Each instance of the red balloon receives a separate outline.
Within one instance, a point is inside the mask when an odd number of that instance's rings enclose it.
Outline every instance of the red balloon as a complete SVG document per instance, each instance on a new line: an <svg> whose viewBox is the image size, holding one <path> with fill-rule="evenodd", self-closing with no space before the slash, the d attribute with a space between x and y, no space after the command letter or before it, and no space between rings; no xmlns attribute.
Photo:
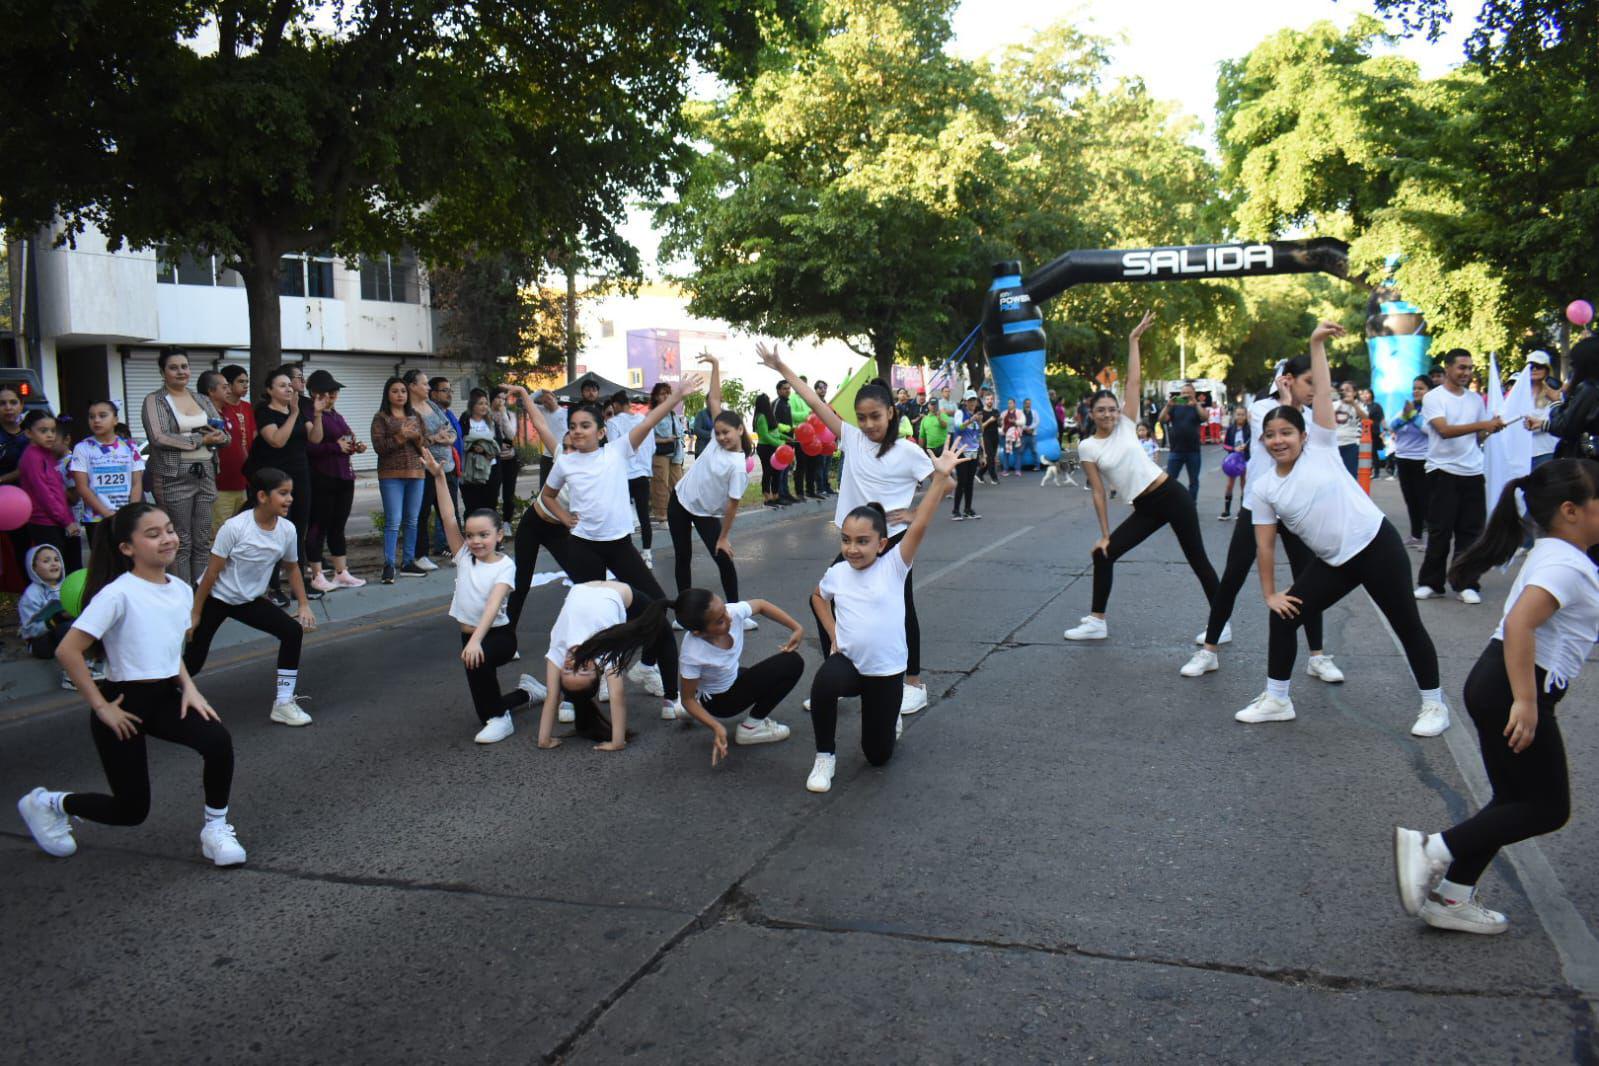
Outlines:
<svg viewBox="0 0 1599 1066"><path fill-rule="evenodd" d="M829 454L834 449L837 443L837 438L831 431L823 427L817 436L817 440L824 446Z"/></svg>
<svg viewBox="0 0 1599 1066"><path fill-rule="evenodd" d="M815 426L806 421L796 428L795 433L795 437L802 446L806 446L812 443L816 438L817 434Z"/></svg>
<svg viewBox="0 0 1599 1066"><path fill-rule="evenodd" d="M780 470L788 468L794 461L794 449L788 443L778 447L773 454L770 461L772 468Z"/></svg>
<svg viewBox="0 0 1599 1066"><path fill-rule="evenodd" d="M802 442L802 448L806 455L814 457L828 453L828 449L813 437L812 441L806 442Z"/></svg>

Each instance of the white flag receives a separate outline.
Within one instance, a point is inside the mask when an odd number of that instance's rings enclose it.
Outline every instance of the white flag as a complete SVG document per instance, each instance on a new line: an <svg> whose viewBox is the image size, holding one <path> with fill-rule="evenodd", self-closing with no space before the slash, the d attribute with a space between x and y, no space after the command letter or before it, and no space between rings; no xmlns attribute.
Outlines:
<svg viewBox="0 0 1599 1066"><path fill-rule="evenodd" d="M1484 466L1488 508L1492 511L1508 481L1527 474L1531 470L1532 435L1523 422L1524 417L1536 410L1529 372L1524 369L1517 377L1508 394L1502 392L1496 355L1490 355L1487 389L1488 409L1490 415L1498 414L1506 424L1506 428L1488 438L1484 447Z"/></svg>

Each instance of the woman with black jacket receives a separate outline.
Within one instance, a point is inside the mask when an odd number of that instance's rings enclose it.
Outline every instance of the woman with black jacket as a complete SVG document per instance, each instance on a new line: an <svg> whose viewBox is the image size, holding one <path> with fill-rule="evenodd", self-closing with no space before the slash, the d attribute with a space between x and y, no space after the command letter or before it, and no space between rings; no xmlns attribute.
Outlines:
<svg viewBox="0 0 1599 1066"><path fill-rule="evenodd" d="M1568 353L1569 383L1565 398L1549 407L1546 430L1559 440L1555 453L1558 458L1590 458L1594 452L1593 437L1599 433L1599 336L1589 334L1573 346Z"/></svg>

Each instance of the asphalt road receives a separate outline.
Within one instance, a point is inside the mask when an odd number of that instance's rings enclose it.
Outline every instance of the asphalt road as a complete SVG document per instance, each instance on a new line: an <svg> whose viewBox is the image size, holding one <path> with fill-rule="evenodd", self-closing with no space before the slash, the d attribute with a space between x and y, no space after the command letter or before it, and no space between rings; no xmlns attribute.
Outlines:
<svg viewBox="0 0 1599 1066"><path fill-rule="evenodd" d="M1263 687L1266 621L1255 584L1247 585L1221 672L1196 681L1177 676L1204 618L1202 595L1168 533L1155 536L1119 566L1107 643L1067 646L1060 633L1088 609L1087 549L1097 534L1086 492L1038 487L1035 476L977 489L982 522L937 524L915 567L931 701L885 770L865 766L847 709L840 724L840 771L828 796L804 791L813 749L798 690L776 713L796 729L789 743L741 749L713 770L705 731L640 715L638 739L622 754L598 754L579 741L541 753L529 718L506 743L480 749L443 598L435 615L323 635L309 644L301 680L317 724L294 731L267 723L272 664L260 653L206 674L203 687L228 720L239 755L232 816L251 858L246 867L217 871L198 856L199 766L187 752L153 743L154 811L142 828L79 827L80 853L60 861L38 853L13 815L0 833L2 1060L21 1063L766 1062L1594 1062L1591 1005L1599 990L1596 782L1592 670L1562 704L1575 795L1572 825L1491 869L1482 895L1513 919L1509 933L1489 940L1435 932L1400 913L1391 882L1391 826L1437 829L1471 809L1476 740L1458 720L1452 741L1410 738L1415 688L1376 611L1358 593L1328 614L1328 644L1350 677L1340 688L1297 676L1298 722L1245 728L1230 716ZM82 709L47 711L0 726L0 794L103 787ZM804 597L836 550L820 507L735 539L745 591L804 614ZM1491 574L1482 606L1423 603L1452 702L1495 622L1510 577ZM524 658L538 662L560 586L535 590L522 626ZM1212 455L1200 504L1213 559L1220 565L1232 526L1214 520L1221 485ZM752 656L778 643L769 625L749 639ZM1397 514L1397 486L1381 482L1377 499Z"/></svg>

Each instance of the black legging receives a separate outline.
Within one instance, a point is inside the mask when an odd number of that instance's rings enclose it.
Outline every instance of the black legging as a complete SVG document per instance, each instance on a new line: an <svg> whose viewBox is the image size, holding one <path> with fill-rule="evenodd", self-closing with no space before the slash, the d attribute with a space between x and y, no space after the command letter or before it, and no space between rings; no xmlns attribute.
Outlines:
<svg viewBox="0 0 1599 1066"><path fill-rule="evenodd" d="M61 807L69 815L109 825L130 826L141 824L149 813L151 795L146 746L146 736L187 747L202 755L204 803L217 811L228 807L234 764L231 737L223 725L192 711L180 718L181 692L177 678L153 681L98 683L102 693L109 701L122 697L121 708L141 719L137 734L123 741L91 711L90 729L111 793L69 793Z"/></svg>
<svg viewBox="0 0 1599 1066"><path fill-rule="evenodd" d="M545 548L570 577L571 571L569 553L570 535L566 526L544 520L535 506L529 506L517 526L514 541L516 572L515 585L508 601L508 613L512 627L518 623L531 586L540 547Z"/></svg>
<svg viewBox="0 0 1599 1066"><path fill-rule="evenodd" d="M1410 534L1413 538L1420 539L1425 535L1428 503L1428 486L1424 459L1396 458L1398 480L1408 515Z"/></svg>
<svg viewBox="0 0 1599 1066"><path fill-rule="evenodd" d="M500 476L501 503L503 520L508 528L515 519L515 507L517 483L521 468L520 459L500 459L497 466Z"/></svg>
<svg viewBox="0 0 1599 1066"><path fill-rule="evenodd" d="M567 573L574 585L590 581L605 580L607 568L615 575L615 579L631 586L635 592L627 614L630 620L636 617L651 600L666 598L663 590L629 538L600 542L573 536L569 538ZM677 697L677 646L668 627L663 640L641 652L641 661L646 665L658 666L662 676L665 698L672 699Z"/></svg>
<svg viewBox="0 0 1599 1066"><path fill-rule="evenodd" d="M1463 702L1477 729L1484 766L1494 793L1488 804L1470 818L1442 834L1454 860L1445 876L1456 884L1475 885L1498 851L1509 844L1558 830L1569 820L1570 796L1567 761L1554 709L1567 690L1545 691L1547 671L1535 667L1538 714L1533 740L1520 754L1510 751L1504 732L1513 698L1501 640L1495 639L1488 644L1466 680Z"/></svg>
<svg viewBox="0 0 1599 1066"><path fill-rule="evenodd" d="M953 514L974 513L973 502L975 478L977 471L975 462L965 462L956 467L956 488L953 499ZM963 509L962 504L963 498L965 502Z"/></svg>
<svg viewBox="0 0 1599 1066"><path fill-rule="evenodd" d="M685 509L674 490L668 502L668 525L673 547L676 586L679 593L692 586L692 532L697 532L718 568L726 602L735 602L739 599L737 571L731 556L717 550L716 545L721 529L721 518L696 515Z"/></svg>
<svg viewBox="0 0 1599 1066"><path fill-rule="evenodd" d="M1208 603L1214 600L1220 583L1207 556L1193 500L1174 478L1167 477L1161 484L1132 500L1132 513L1110 533L1108 550L1093 554L1093 585L1091 613L1098 615L1105 612L1112 587L1114 562L1163 527L1170 525L1191 568L1201 584Z"/></svg>
<svg viewBox="0 0 1599 1066"><path fill-rule="evenodd" d="M300 662L304 630L297 620L261 597L242 605L228 604L209 595L202 606L200 619L184 652L184 662L191 676L197 676L204 667L214 635L226 619L232 618L247 626L275 637L279 642L277 670L298 670Z"/></svg>
<svg viewBox="0 0 1599 1066"><path fill-rule="evenodd" d="M763 721L792 691L804 672L804 659L798 652L780 652L749 667L741 667L733 684L725 691L714 695L699 693L698 699L702 707L716 718L733 718L749 708L749 718Z"/></svg>
<svg viewBox="0 0 1599 1066"><path fill-rule="evenodd" d="M328 553L335 558L344 558L347 554L345 531L352 508L356 482L313 472L312 485L311 520L306 542L306 560L320 567L323 560L323 542L325 538Z"/></svg>
<svg viewBox="0 0 1599 1066"><path fill-rule="evenodd" d="M486 722L528 702L528 693L519 687L502 694L499 688L497 676L498 668L512 661L517 651L517 642L513 625L507 624L490 629L481 642L483 661L478 667L466 667L467 682L475 710L480 720ZM463 650L471 638L471 633L461 632L461 641Z"/></svg>
<svg viewBox="0 0 1599 1066"><path fill-rule="evenodd" d="M869 763L875 766L885 765L893 756L902 695L904 674L865 677L845 655L840 652L831 654L814 675L811 690L811 718L815 735L816 752L823 754L836 754L837 703L841 697L859 696L861 700L861 748Z"/></svg>
<svg viewBox="0 0 1599 1066"><path fill-rule="evenodd" d="M1371 542L1353 557L1337 568L1316 557L1296 576L1288 594L1301 599L1300 615L1286 620L1274 612L1270 614L1268 678L1284 682L1291 678L1297 647L1297 632L1306 609L1324 611L1357 587L1364 588L1398 636L1419 689L1428 690L1440 687L1436 649L1420 618L1411 582L1410 560L1398 531L1385 518Z"/></svg>
<svg viewBox="0 0 1599 1066"><path fill-rule="evenodd" d="M647 551L653 548L653 526L650 513L652 476L629 477L628 486L640 529L641 547ZM675 500L675 493L670 494Z"/></svg>
<svg viewBox="0 0 1599 1066"><path fill-rule="evenodd" d="M778 472L774 470L771 464L771 460L777 446L758 444L755 449L762 468L762 479L761 486L764 497L777 494L779 483L779 477Z"/></svg>
<svg viewBox="0 0 1599 1066"><path fill-rule="evenodd" d="M998 472L998 458L1000 434L997 427L992 429L985 428L982 433L982 437L984 453L983 460L983 471L990 480L997 480Z"/></svg>
<svg viewBox="0 0 1599 1066"><path fill-rule="evenodd" d="M916 612L913 590L914 571L907 574L904 584L905 628L907 647L907 660L906 675L916 677L920 675L920 636L919 619ZM819 642L824 658L832 653L831 641L813 605L811 611L816 622ZM905 530L889 538L887 550L894 550L905 536ZM838 554L830 566L844 561L843 554Z"/></svg>
<svg viewBox="0 0 1599 1066"><path fill-rule="evenodd" d="M288 517L295 531L298 565L303 566L308 557L306 553L311 511L314 497L310 469L286 470L291 479L293 496ZM281 568L274 568L269 584L270 589L277 592L281 587Z"/></svg>
<svg viewBox="0 0 1599 1066"><path fill-rule="evenodd" d="M1211 602L1205 637L1206 644L1216 645L1233 612L1238 594L1254 569L1257 557L1257 544L1251 509L1244 507L1238 511L1236 525L1230 541L1224 571ZM1291 574L1298 576L1314 556L1298 537L1279 524L1277 528L1289 561ZM1323 651L1323 624L1321 611L1304 612L1303 624L1308 648L1314 651Z"/></svg>

